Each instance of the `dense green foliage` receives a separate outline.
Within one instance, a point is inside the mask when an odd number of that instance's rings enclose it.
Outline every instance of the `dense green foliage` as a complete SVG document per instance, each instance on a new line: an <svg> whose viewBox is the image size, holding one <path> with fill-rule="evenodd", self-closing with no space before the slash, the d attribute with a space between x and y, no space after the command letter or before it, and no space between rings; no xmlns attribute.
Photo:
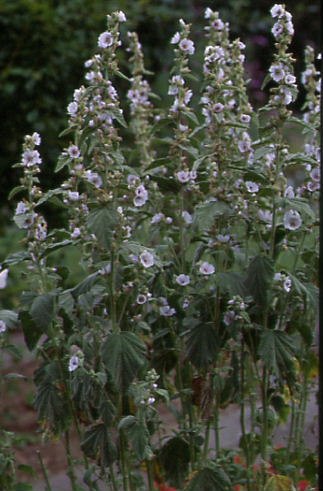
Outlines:
<svg viewBox="0 0 323 491"><path fill-rule="evenodd" d="M10 330L21 327L28 349L37 353L40 364L34 373L35 407L45 437L64 438L71 490L80 491L70 441L72 428L77 431L83 453L84 483L90 491L98 491L101 480L109 491L153 491L176 487L178 491L294 491L301 481L316 486L316 458L305 445L304 430L307 403L317 369L315 331L317 304L318 218L317 213L320 183L319 142L320 75L315 66L316 53L309 45L305 51L305 69L297 80L290 44L295 33L291 15L282 4L272 6L270 31L277 42L265 80L268 100L257 109L250 102L245 76L245 44L239 39L231 39L229 27L216 12L207 7L203 13L204 37L198 23L192 40L193 26L181 19L170 42L174 53L162 100L150 88L141 45L135 32L125 33L126 15L121 10L108 15L106 30L98 36L97 53L85 63L85 83L73 92L73 102L68 103L68 142L58 158L55 170L63 182L44 191L39 178L44 168L39 150L42 140L38 132L25 136L21 159L14 167L20 170L19 184L9 194L17 202L13 220L24 235L23 250L9 255L0 267L0 290L9 288L17 268L25 267L25 289L15 310L0 309L0 346L10 353ZM240 440L224 449L222 410L233 403L239 407ZM290 414L288 439L280 437L283 448L277 451L274 434ZM62 264L58 254L79 252L78 273L70 263ZM48 206L64 211L59 227L46 219ZM307 95L300 115L294 111L300 83ZM161 407L175 415L174 428L168 425ZM296 145L288 140L291 126L300 138ZM10 463L6 439L0 449ZM301 171L300 179L294 180L295 168Z"/></svg>

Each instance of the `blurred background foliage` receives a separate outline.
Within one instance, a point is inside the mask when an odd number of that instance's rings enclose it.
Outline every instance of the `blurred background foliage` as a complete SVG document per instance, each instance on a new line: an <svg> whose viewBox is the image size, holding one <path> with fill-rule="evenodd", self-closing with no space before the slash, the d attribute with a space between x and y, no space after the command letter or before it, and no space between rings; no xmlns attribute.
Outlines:
<svg viewBox="0 0 323 491"><path fill-rule="evenodd" d="M125 11L128 21L125 29L137 31L144 48L146 67L155 73L150 80L156 93L166 93L169 68L172 62L172 49L168 42L175 31L180 17L194 24L194 39L198 43L203 34L204 11L207 6L219 11L222 19L230 22L232 37L239 37L246 43L247 73L251 80L250 95L254 104L261 103L263 95L259 90L266 71L270 63L273 39L270 33L272 22L269 11L274 2L269 0L162 0L0 0L0 101L1 107L0 130L0 180L1 184L0 203L0 230L8 224L12 204L8 202L8 192L19 180L11 165L20 159L23 136L37 130L41 134L43 142L41 152L44 160L42 182L45 188L55 185L53 174L54 163L60 151L68 142L57 137L67 124L66 107L72 98L73 90L83 83L84 61L92 55L96 48L98 35L106 29L106 14L116 9ZM297 62L298 74L302 69L303 50L306 44L318 45L320 24L318 0L310 2L289 0L285 3L293 15L296 35L292 46Z"/></svg>

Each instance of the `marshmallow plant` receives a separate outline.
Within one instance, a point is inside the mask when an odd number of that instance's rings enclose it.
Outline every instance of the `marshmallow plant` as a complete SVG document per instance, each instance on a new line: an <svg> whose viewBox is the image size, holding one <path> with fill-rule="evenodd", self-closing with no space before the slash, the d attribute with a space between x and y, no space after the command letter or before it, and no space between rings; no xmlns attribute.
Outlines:
<svg viewBox="0 0 323 491"><path fill-rule="evenodd" d="M21 184L10 195L19 195L14 221L26 234L23 251L7 259L6 268L21 260L27 263L29 290L24 292L18 314L28 348L35 351L41 363L35 373L35 403L41 427L48 438L64 437L72 489L98 489L99 480L110 490L175 489L189 491L294 489L300 479L312 479L305 465L304 414L317 358L313 349L317 299L317 209L319 182L319 82L312 48L307 48L302 82L307 95L301 115L294 115L291 104L297 99L298 88L289 47L293 33L292 15L281 4L271 8L275 52L264 85L268 84L269 102L257 110L250 105L244 71L244 42L230 38L229 25L208 7L205 12L205 33L202 64L198 62L190 25L181 20L170 42L175 51L167 94L153 95L137 33L123 33L127 16L121 11L107 16L107 30L98 37L97 53L85 63L85 80L67 107L69 144L58 159L56 171L65 170L62 186L43 192L38 181L42 165L37 132L25 138L21 162L15 166L22 170ZM236 447L229 449L223 443L222 409L235 402L240 412ZM70 442L71 428L76 428L83 453L84 481L78 484ZM48 201L64 210L65 226L57 230L48 226L43 209ZM289 436L279 461L273 442L274 431L291 414ZM80 281L73 283L67 267L59 263L65 251L78 251ZM127 71L120 72L118 51L124 49L128 59ZM119 99L118 83L128 84L125 98ZM168 410L176 416L175 428L166 424ZM6 332L2 320L0 337ZM296 144L289 138L296 132ZM5 268L0 279L5 282Z"/></svg>

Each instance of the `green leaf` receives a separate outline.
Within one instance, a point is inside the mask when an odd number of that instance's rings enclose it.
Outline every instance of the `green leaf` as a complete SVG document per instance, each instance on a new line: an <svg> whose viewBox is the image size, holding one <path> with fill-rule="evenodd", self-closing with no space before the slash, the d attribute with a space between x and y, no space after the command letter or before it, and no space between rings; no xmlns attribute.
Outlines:
<svg viewBox="0 0 323 491"><path fill-rule="evenodd" d="M184 491L230 491L232 488L231 482L228 476L222 468L212 462L208 462L201 470L197 471L186 487Z"/></svg>
<svg viewBox="0 0 323 491"><path fill-rule="evenodd" d="M292 286L294 287L298 294L305 297L306 302L306 306L316 311L318 309L319 295L319 291L317 287L311 283L304 283L299 280L295 275L289 274L292 281Z"/></svg>
<svg viewBox="0 0 323 491"><path fill-rule="evenodd" d="M18 186L17 186L12 189L8 196L8 200L10 200L15 196L21 192L26 191L26 187L22 185Z"/></svg>
<svg viewBox="0 0 323 491"><path fill-rule="evenodd" d="M106 467L112 464L116 459L117 455L117 451L114 441L113 443L111 432L107 428L104 423L98 423L93 425L85 431L84 437L81 443L81 447L83 451L86 456L93 459L97 461L99 465Z"/></svg>
<svg viewBox="0 0 323 491"><path fill-rule="evenodd" d="M128 78L125 74L118 70L117 70L113 73L115 73L115 75L127 81L127 82L131 82L131 78L130 80L129 77Z"/></svg>
<svg viewBox="0 0 323 491"><path fill-rule="evenodd" d="M14 253L7 257L4 263L4 265L13 265L18 264L26 260L26 259L30 259L30 255L29 252L25 251L20 251L15 253Z"/></svg>
<svg viewBox="0 0 323 491"><path fill-rule="evenodd" d="M7 327L10 328L14 328L18 327L19 323L18 318L18 314L15 312L10 310L4 309L2 310L0 310L0 320L4 321Z"/></svg>
<svg viewBox="0 0 323 491"><path fill-rule="evenodd" d="M93 273L88 276L73 288L69 290L66 291L69 292L74 296L72 297L76 298L82 294L89 292L94 284L99 274L100 273L97 272Z"/></svg>
<svg viewBox="0 0 323 491"><path fill-rule="evenodd" d="M258 354L268 369L277 375L279 375L281 371L285 374L291 372L293 365L293 360L296 350L294 343L293 338L283 331L267 329L265 329L261 332L258 350Z"/></svg>
<svg viewBox="0 0 323 491"><path fill-rule="evenodd" d="M198 368L205 368L215 360L219 347L218 341L214 327L212 324L198 324L191 329L188 334L186 340L186 353L187 357L192 363L192 364Z"/></svg>
<svg viewBox="0 0 323 491"><path fill-rule="evenodd" d="M140 368L144 365L145 361L146 348L145 345L134 333L126 331L112 332L108 336L102 347L102 359L116 386L118 388L122 390L126 390L136 375Z"/></svg>
<svg viewBox="0 0 323 491"><path fill-rule="evenodd" d="M216 218L221 217L225 217L231 214L232 212L231 208L225 202L219 201L211 201L198 206L195 211L194 219L198 226L201 231L208 230L212 227Z"/></svg>
<svg viewBox="0 0 323 491"><path fill-rule="evenodd" d="M55 312L55 295L48 293L50 294L44 294L36 297L32 303L30 311L31 316L36 325L41 329L45 331L50 325L54 318Z"/></svg>
<svg viewBox="0 0 323 491"><path fill-rule="evenodd" d="M181 488L185 479L187 476L189 468L190 456L190 451L188 442L179 436L174 437L169 439L160 450L158 455L158 459L165 472L166 480L173 486Z"/></svg>
<svg viewBox="0 0 323 491"><path fill-rule="evenodd" d="M64 190L59 188L57 189L49 190L48 192L44 193L40 199L38 201L36 206L39 206L46 202L51 200L54 197L58 195L62 195L64 192ZM61 201L59 201L59 205L64 208L66 208L66 204L65 206Z"/></svg>
<svg viewBox="0 0 323 491"><path fill-rule="evenodd" d="M58 303L59 308L64 310L68 316L71 316L73 312L74 304L74 300L73 295L69 292L71 291L65 291L59 294Z"/></svg>
<svg viewBox="0 0 323 491"><path fill-rule="evenodd" d="M88 227L90 232L94 233L100 245L107 249L110 247L113 235L114 230L119 221L119 217L116 211L107 207L102 208L98 208L93 211L89 214L88 221Z"/></svg>
<svg viewBox="0 0 323 491"><path fill-rule="evenodd" d="M43 331L33 320L29 312L25 311L21 311L19 314L19 319L21 323L26 344L29 350L32 351L35 347L38 341L43 333Z"/></svg>
<svg viewBox="0 0 323 491"><path fill-rule="evenodd" d="M144 422L139 420L134 415L130 415L125 417L119 422L118 429L124 431L130 440L131 444L136 456L139 460L150 459L153 455L152 451L149 444L149 432Z"/></svg>
<svg viewBox="0 0 323 491"><path fill-rule="evenodd" d="M53 361L43 366L35 372L35 382L37 386L37 394L35 400L35 404L38 414L38 418L43 426L50 429L54 434L58 434L65 430L69 427L71 420L70 410L64 392L64 383L62 380L61 369L58 361Z"/></svg>
<svg viewBox="0 0 323 491"><path fill-rule="evenodd" d="M230 271L228 272L221 272L217 273L216 278L217 283L219 286L221 291L225 291L229 292L231 296L238 295L242 297L246 295L246 290L244 282L245 282L245 275L239 272Z"/></svg>
<svg viewBox="0 0 323 491"><path fill-rule="evenodd" d="M273 280L274 270L273 261L266 256L255 256L252 260L248 268L245 283L244 283L248 293L252 295L256 303L261 306L266 306L268 299L268 292Z"/></svg>

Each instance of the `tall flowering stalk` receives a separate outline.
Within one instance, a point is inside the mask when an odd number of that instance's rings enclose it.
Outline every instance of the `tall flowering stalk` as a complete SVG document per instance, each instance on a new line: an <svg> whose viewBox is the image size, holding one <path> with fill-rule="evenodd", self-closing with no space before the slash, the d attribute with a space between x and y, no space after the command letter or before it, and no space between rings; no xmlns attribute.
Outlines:
<svg viewBox="0 0 323 491"><path fill-rule="evenodd" d="M293 32L291 16L281 4L271 9L276 50L267 80L271 83L269 102L256 113L249 103L244 75L244 43L230 39L229 25L221 20L218 13L206 8L206 43L200 76L201 90L198 105L189 84L193 76L190 61L196 52L189 25L182 20L170 43L174 46L174 64L169 78L167 110L154 109L140 44L136 33L127 34L130 78L119 71L117 51L121 45L119 28L126 18L122 11L107 16L107 29L98 37L98 53L86 62L85 84L74 92L73 101L67 106L69 143L60 156L56 171L66 167L68 176L59 188L42 193L38 181L41 159L37 149L41 138L36 134L26 137L23 150L21 186L11 193L25 192L15 211L15 223L26 231L26 253L8 259L9 265L20 259L29 263L31 282L19 315L29 347L42 353L42 365L35 375L37 389L36 406L47 434L64 434L73 490L77 488L68 430L73 422L78 430L86 468L85 480L90 489L96 489L98 480L104 481L108 489L128 491L172 487L188 491L198 491L207 487L224 491L237 486L248 491L295 483L301 476L303 448L300 428L303 424L311 372L315 361L312 348L316 295L316 214L319 177L317 161L317 128L318 86L311 48L307 48L303 81L308 87L303 120L295 117L288 106L296 99L297 89L289 46ZM284 475L273 448L273 433L285 411L291 412L290 439L285 452L298 463ZM223 449L222 409L233 403L239 404L240 437L238 450ZM66 211L66 228L58 230L49 228L39 210L46 201L58 202ZM64 256L64 249L79 250L81 282L74 284L65 269L55 264L57 251ZM286 138L286 127L289 122L304 128L304 151L293 149ZM174 433L164 423L161 403L177 417ZM129 82L126 100L122 105L116 88L118 77ZM294 181L294 169L302 167L302 183ZM0 277L3 284L7 281L6 263ZM4 321L0 320L0 335L6 329Z"/></svg>
<svg viewBox="0 0 323 491"><path fill-rule="evenodd" d="M148 82L143 76L150 73L145 70L144 61L141 45L135 32L128 32L129 52L133 55L128 59L131 64L131 87L127 93L127 97L130 105L131 120L130 125L134 134L135 145L139 152L138 158L140 162L140 166L144 169L150 166L154 158L154 152L152 146L153 105L151 101L151 90Z"/></svg>

